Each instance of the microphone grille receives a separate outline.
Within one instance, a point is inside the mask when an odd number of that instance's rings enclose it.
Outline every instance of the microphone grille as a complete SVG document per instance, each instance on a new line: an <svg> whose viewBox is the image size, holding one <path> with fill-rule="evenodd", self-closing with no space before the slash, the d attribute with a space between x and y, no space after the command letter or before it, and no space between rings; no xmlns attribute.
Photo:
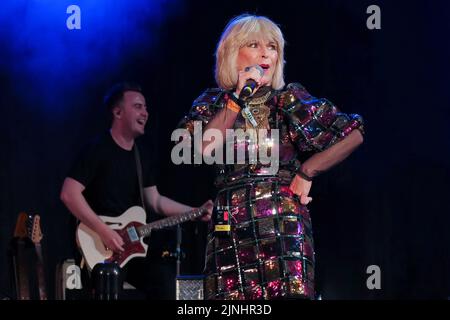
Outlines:
<svg viewBox="0 0 450 320"><path fill-rule="evenodd" d="M259 65L255 65L255 67L260 73L261 78L264 74L264 71L262 67Z"/></svg>

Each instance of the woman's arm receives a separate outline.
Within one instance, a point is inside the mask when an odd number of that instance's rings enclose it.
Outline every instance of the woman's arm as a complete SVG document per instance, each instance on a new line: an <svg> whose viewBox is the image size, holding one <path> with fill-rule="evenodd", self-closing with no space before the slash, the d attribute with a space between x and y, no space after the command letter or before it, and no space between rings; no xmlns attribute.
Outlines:
<svg viewBox="0 0 450 320"><path fill-rule="evenodd" d="M312 183L312 178L338 164L350 155L363 141L363 136L359 130L353 130L347 137L323 151L315 154L306 160L302 165L300 169L301 173L296 175L292 181L290 187L291 190L300 197L301 203L306 205L313 200L309 195Z"/></svg>
<svg viewBox="0 0 450 320"><path fill-rule="evenodd" d="M206 141L203 140L201 154L203 154L206 148L211 144L214 144L208 149L210 150L222 147L224 143L224 139L226 138L226 130L232 128L239 112L239 109L232 109L228 107L224 107L226 108L221 109L207 125L204 129L203 135L208 129L218 129L221 133L222 140L218 140ZM233 103L229 101L228 103Z"/></svg>
<svg viewBox="0 0 450 320"><path fill-rule="evenodd" d="M302 172L308 176L312 178L328 170L342 161L348 157L358 146L362 144L363 140L363 136L359 130L354 130L346 137L342 140L333 145L327 149L313 155L304 162L301 167Z"/></svg>

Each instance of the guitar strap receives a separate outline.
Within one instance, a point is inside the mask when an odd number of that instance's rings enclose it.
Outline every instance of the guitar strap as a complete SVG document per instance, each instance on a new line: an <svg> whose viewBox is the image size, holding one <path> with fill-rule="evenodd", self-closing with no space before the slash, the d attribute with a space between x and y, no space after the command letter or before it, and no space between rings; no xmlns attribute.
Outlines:
<svg viewBox="0 0 450 320"><path fill-rule="evenodd" d="M146 211L144 198L143 189L143 185L142 168L139 151L138 148L136 141L134 144L134 151L136 163L138 178L140 195L142 206L144 209L144 211Z"/></svg>

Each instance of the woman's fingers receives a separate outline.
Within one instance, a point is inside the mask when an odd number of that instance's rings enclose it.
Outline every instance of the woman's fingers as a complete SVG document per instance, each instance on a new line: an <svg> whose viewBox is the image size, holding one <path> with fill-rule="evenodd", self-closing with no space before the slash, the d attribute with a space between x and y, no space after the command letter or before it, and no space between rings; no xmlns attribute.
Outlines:
<svg viewBox="0 0 450 320"><path fill-rule="evenodd" d="M302 194L300 198L300 200L301 204L305 205L309 204L312 200L312 197L308 197L307 195Z"/></svg>
<svg viewBox="0 0 450 320"><path fill-rule="evenodd" d="M290 185L290 190L301 198L300 199L301 204L306 205L312 201L312 197L308 197L310 186L310 182L303 181L302 179L296 176L292 181Z"/></svg>
<svg viewBox="0 0 450 320"><path fill-rule="evenodd" d="M262 85L261 83L262 75L258 68L260 68L253 65L248 67L241 71L239 71L238 78L238 84L236 89L236 93L239 95L246 82L248 79L252 79L256 81L258 88ZM256 91L255 89L254 92Z"/></svg>

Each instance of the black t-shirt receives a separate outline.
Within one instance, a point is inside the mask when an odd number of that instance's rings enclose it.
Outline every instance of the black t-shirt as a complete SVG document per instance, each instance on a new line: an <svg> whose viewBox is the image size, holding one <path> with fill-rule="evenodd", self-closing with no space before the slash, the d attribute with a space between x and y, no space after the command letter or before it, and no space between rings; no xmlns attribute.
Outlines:
<svg viewBox="0 0 450 320"><path fill-rule="evenodd" d="M74 179L84 185L85 189L83 193L87 201L96 214L110 216L119 216L129 208L133 206L143 206L140 197L136 162L134 152L135 145L131 151L124 149L117 145L109 132L95 139L95 140L83 149L77 160L71 169L68 176ZM155 185L154 169L152 165L152 160L145 148L138 146L142 166L143 184L144 188Z"/></svg>

